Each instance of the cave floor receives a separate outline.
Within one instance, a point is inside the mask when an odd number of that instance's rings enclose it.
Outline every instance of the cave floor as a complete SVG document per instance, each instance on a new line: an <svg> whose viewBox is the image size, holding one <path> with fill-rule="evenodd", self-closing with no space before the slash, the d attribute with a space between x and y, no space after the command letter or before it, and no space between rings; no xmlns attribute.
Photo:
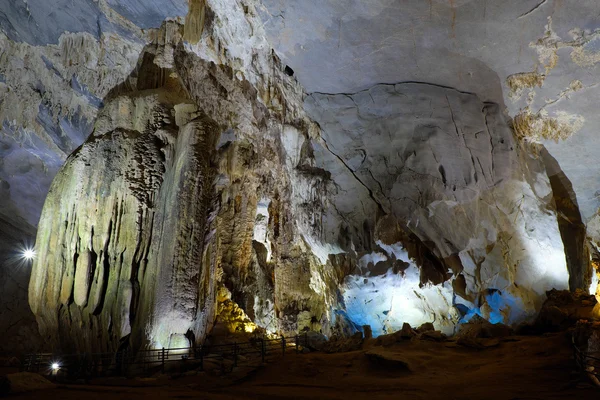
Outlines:
<svg viewBox="0 0 600 400"><path fill-rule="evenodd" d="M328 354L321 353L297 354L292 352L260 369L240 371L219 378L205 373L194 376L185 376L175 379L157 379L105 381L103 386L66 385L43 392L32 392L15 396L22 399L46 398L61 399L177 399L187 398L208 399L264 398L273 399L381 399L396 398L419 399L576 399L600 398L600 388L593 387L586 378L575 372L570 336L563 332L538 336L515 336L503 341L496 347L478 350L461 347L452 342L408 341L387 347L373 346L364 350L346 353ZM410 367L410 371L373 363L364 353L374 351L403 359Z"/></svg>

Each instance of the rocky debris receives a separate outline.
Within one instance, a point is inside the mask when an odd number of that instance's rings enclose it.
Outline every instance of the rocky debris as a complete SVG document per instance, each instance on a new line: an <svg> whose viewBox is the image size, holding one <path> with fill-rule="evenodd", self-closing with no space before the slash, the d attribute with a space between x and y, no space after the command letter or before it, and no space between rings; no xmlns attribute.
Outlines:
<svg viewBox="0 0 600 400"><path fill-rule="evenodd" d="M559 307L566 306L580 305L583 306L594 306L596 303L594 294L589 294L585 291L580 289L576 290L573 292L565 290L559 290L553 289L546 292L547 299L544 304L547 305L554 305Z"/></svg>
<svg viewBox="0 0 600 400"><path fill-rule="evenodd" d="M441 342L446 340L447 336L443 333L440 331L432 330L434 331L426 331L418 335L417 338L421 340L429 340Z"/></svg>
<svg viewBox="0 0 600 400"><path fill-rule="evenodd" d="M352 336L347 338L343 338L334 336L323 346L322 351L329 353L337 353L355 351L361 349L364 341L363 334L362 332L357 332Z"/></svg>
<svg viewBox="0 0 600 400"><path fill-rule="evenodd" d="M461 346L478 349L483 349L498 346L502 339L513 334L513 330L509 327L501 323L493 324L477 315L475 315L468 322L461 325L458 332L455 337L456 343Z"/></svg>
<svg viewBox="0 0 600 400"><path fill-rule="evenodd" d="M397 354L390 351L382 350L371 350L367 352L366 351L365 355L373 367L386 368L384 369L410 371L410 365L402 356Z"/></svg>
<svg viewBox="0 0 600 400"><path fill-rule="evenodd" d="M419 333L425 333L430 331L434 331L436 330L433 324L434 323L426 322L428 323L423 323L422 325L418 327L416 331Z"/></svg>
<svg viewBox="0 0 600 400"><path fill-rule="evenodd" d="M424 323L415 331L408 323L404 323L401 330L390 334L378 336L373 343L377 346L390 346L395 343L407 340L426 340L442 342L447 340L447 335L440 331L435 329L431 323Z"/></svg>
<svg viewBox="0 0 600 400"><path fill-rule="evenodd" d="M365 340L373 339L372 338L373 336L371 326L369 325L364 325L363 328L363 335Z"/></svg>
<svg viewBox="0 0 600 400"><path fill-rule="evenodd" d="M457 334L456 335L457 338L470 338L474 339L479 338L500 338L512 335L514 330L508 326L501 323L493 324L478 315L474 315L468 322L461 325Z"/></svg>
<svg viewBox="0 0 600 400"><path fill-rule="evenodd" d="M309 331L299 336L301 342L304 346L311 350L318 351L323 351L328 344L328 340L323 334L313 331Z"/></svg>
<svg viewBox="0 0 600 400"><path fill-rule="evenodd" d="M51 389L55 388L57 386L38 374L27 372L18 372L20 373L10 374L4 376L0 376L0 396L11 394L11 395L26 392Z"/></svg>
<svg viewBox="0 0 600 400"><path fill-rule="evenodd" d="M411 327L407 323L403 324L403 328L399 331L392 334L398 338L404 339L414 337L420 340L445 341L447 337L445 334L440 331L435 329L433 323L428 322L424 323L416 329L416 336L413 336L413 332Z"/></svg>
<svg viewBox="0 0 600 400"><path fill-rule="evenodd" d="M597 303L596 299L594 295L590 295L580 289L574 292L570 292L565 290L551 290L547 292L547 298L542 307L532 327L538 331L558 331L565 330L573 326L582 318L586 318L594 317L594 307Z"/></svg>
<svg viewBox="0 0 600 400"><path fill-rule="evenodd" d="M393 334L394 336L399 337L402 339L410 339L416 336L417 334L408 323L404 323L401 330Z"/></svg>

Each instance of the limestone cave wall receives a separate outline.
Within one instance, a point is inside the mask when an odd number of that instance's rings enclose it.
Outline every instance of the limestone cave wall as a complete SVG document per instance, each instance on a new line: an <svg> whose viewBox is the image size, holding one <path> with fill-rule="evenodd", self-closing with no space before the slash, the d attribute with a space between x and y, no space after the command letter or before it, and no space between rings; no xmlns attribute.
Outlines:
<svg viewBox="0 0 600 400"><path fill-rule="evenodd" d="M540 157L541 148L516 139L500 106L456 89L425 83L383 84L352 94L305 93L268 44L253 1L192 0L186 22L170 20L143 35L149 42L124 76L106 90L95 116L91 136L69 156L52 182L39 223L28 299L44 340L50 348L77 351L113 351L126 345L134 348L177 347L204 340L210 333L243 330L286 333L310 329L329 335L352 333L368 323L376 335L399 329L405 321L415 326L428 321L448 333L477 313L493 322L516 324L531 319L539 309L548 289L586 286L584 229L576 219L577 203L560 201L570 196L568 184Z"/></svg>

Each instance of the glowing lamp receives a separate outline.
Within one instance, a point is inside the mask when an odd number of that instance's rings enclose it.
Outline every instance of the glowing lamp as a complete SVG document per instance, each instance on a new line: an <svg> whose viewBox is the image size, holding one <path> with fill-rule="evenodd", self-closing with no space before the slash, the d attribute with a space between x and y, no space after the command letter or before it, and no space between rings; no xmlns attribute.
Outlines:
<svg viewBox="0 0 600 400"><path fill-rule="evenodd" d="M51 364L51 368L53 372L57 372L60 368L60 364L56 362L55 362Z"/></svg>
<svg viewBox="0 0 600 400"><path fill-rule="evenodd" d="M35 251L32 249L27 249L22 252L22 257L27 260L32 260L35 256Z"/></svg>

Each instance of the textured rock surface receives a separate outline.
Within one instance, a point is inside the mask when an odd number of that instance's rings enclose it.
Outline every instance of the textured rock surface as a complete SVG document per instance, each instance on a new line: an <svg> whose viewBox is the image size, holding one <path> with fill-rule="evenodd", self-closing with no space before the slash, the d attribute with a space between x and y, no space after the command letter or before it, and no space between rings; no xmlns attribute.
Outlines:
<svg viewBox="0 0 600 400"><path fill-rule="evenodd" d="M530 155L514 141L511 131L496 105L482 102L474 95L432 85L400 84L382 85L351 95L312 94L306 101L309 112L323 128L322 140L314 145L317 164L331 173L334 182L325 235L332 243L345 243L344 250L357 252L358 265L342 288L347 314L359 325L370 324L377 334L394 332L407 322L414 326L431 321L440 329L451 333L459 319L478 313L495 322L512 323L532 317L539 308L547 290L568 287L568 273L549 182L543 163Z"/></svg>
<svg viewBox="0 0 600 400"><path fill-rule="evenodd" d="M595 83L580 73L596 68L593 25L588 16L579 20L588 31L572 31L573 41L565 41L572 18L588 15L595 5L586 1L570 12L557 1L506 2L499 6L473 1L413 2L398 8L386 0L370 2L287 2L264 0L262 8L253 0L83 1L67 13L69 2L28 1L0 7L0 62L1 180L0 228L17 239L25 235L12 227L36 224L42 202L53 175L75 149L53 183L40 224L29 300L49 346L85 350L114 350L125 343L138 347L180 346L203 339L217 317L238 329L258 326L270 332L308 330L347 336L370 324L375 335L426 322L447 333L477 313L494 322L516 323L533 317L549 288L586 287L590 282L585 224L599 205L589 195L591 178L582 175L563 149L588 136ZM311 94L303 105L303 91L270 48L259 15L265 23L272 42ZM574 135L547 151L533 142ZM514 120L516 143L505 115L505 102ZM580 111L572 111L570 98L584 99ZM431 81L378 86L376 82ZM152 30L166 17L183 17ZM596 217L587 227L587 236L600 237L592 228ZM503 46L488 43L502 36ZM320 129L305 115L305 107Z"/></svg>
<svg viewBox="0 0 600 400"><path fill-rule="evenodd" d="M79 349L94 350L113 350L122 338L132 333L138 344L148 337L146 330L153 330L150 337L167 344L171 339L171 323L199 319L206 325L204 313L213 306L204 304L194 293L214 292L214 285L202 285L215 271L193 262L201 259L213 176L209 169L212 154L205 149L215 146L217 125L206 117L194 116L196 109L175 79L156 66L150 75L139 77L132 96L117 96L104 110L113 123L105 125L101 115L93 137L71 157L53 183L45 205L38 232L37 247L40 254L33 267L30 289L30 303L39 323L42 334L56 340L62 337ZM70 324L90 326L89 332L70 331ZM183 304L176 300L183 295L188 301ZM143 62L139 70L148 71Z"/></svg>
<svg viewBox="0 0 600 400"><path fill-rule="evenodd" d="M600 204L598 196L600 169L597 164L581 160L595 160L600 143L595 129L600 123L600 117L596 111L600 93L598 84L600 31L597 17L600 12L600 4L594 0L583 0L575 2L555 0L510 0L499 2L468 0L404 1L401 5L391 0L376 0L365 2L358 0L310 0L299 2L280 0L263 0L261 12L269 39L284 61L292 68L308 92L351 93L368 88L378 83L427 82L455 88L477 94L482 100L495 102L512 117L529 113L527 134L536 135L543 131L548 137L570 137L555 144L553 140L541 138L572 184L585 222L594 216Z"/></svg>
<svg viewBox="0 0 600 400"><path fill-rule="evenodd" d="M224 285L231 293L231 299L265 329L296 330L300 324L327 324L337 276L328 276L297 232L306 212L300 208L301 195L292 200L291 180L309 189L323 180L322 175L296 171L280 141L283 132L294 132L304 138L314 127L299 108L302 92L254 32L259 28L251 10L239 4L214 2L207 6L213 17L196 45L182 43L186 28L175 22L166 23L153 37L154 43L146 47L132 76L109 92L90 139L71 156L55 179L47 198L38 231L37 247L40 254L34 263L30 288L30 303L42 333L54 348L75 348L80 351L114 350L123 343L138 347L185 347L190 336L201 342L216 320L218 288ZM233 36L224 18L237 20ZM316 197L314 188L308 196Z"/></svg>
<svg viewBox="0 0 600 400"><path fill-rule="evenodd" d="M0 260L12 259L18 249L14 243L34 242L27 238L35 233L44 200L53 178L69 154L89 136L104 95L131 73L146 40L144 32L132 22L119 15L104 1L96 2L90 1L76 2L17 1L1 3L0 8L0 191L0 232L11 239L3 240L0 246ZM30 321L33 317L25 304L27 284L4 289L0 304L10 304L11 322L0 326L12 326L12 322L22 318ZM26 284L30 271L29 266L23 266L17 273L13 264L1 261L0 275L23 275L18 280ZM1 341L0 349L15 350L11 341ZM9 285L10 280L2 280L3 284ZM34 231L26 234L22 231Z"/></svg>

